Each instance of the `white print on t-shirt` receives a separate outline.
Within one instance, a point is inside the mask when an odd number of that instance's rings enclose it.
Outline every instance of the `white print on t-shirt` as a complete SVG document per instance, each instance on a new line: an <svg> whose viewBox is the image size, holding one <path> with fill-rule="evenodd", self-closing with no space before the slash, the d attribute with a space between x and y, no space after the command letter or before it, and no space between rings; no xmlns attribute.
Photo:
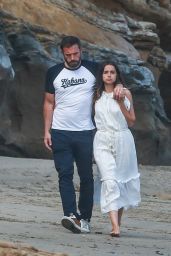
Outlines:
<svg viewBox="0 0 171 256"><path fill-rule="evenodd" d="M88 81L84 78L79 78L79 79L71 77L73 78L70 79L66 78L68 79L63 79L61 80L62 84L61 88L62 86L64 89L68 87L77 85L86 83Z"/></svg>

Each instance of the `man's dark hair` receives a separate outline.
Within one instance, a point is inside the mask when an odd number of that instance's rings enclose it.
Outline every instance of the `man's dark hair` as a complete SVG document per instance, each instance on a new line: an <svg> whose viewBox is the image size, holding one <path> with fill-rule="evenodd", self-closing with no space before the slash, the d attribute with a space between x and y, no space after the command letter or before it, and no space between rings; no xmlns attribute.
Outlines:
<svg viewBox="0 0 171 256"><path fill-rule="evenodd" d="M74 36L65 36L62 40L60 46L60 47L63 52L63 48L66 47L67 47L67 48L72 46L76 44L77 44L79 48L81 48L81 44L80 39Z"/></svg>

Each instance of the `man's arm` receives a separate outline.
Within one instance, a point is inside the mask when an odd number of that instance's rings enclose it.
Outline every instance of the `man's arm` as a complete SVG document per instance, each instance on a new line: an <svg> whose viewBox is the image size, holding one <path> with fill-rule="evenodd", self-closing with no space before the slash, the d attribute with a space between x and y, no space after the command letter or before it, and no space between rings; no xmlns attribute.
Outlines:
<svg viewBox="0 0 171 256"><path fill-rule="evenodd" d="M45 93L44 104L43 108L44 124L44 143L47 149L51 150L51 146L52 144L50 131L51 127L53 114L55 103L55 95L50 93Z"/></svg>

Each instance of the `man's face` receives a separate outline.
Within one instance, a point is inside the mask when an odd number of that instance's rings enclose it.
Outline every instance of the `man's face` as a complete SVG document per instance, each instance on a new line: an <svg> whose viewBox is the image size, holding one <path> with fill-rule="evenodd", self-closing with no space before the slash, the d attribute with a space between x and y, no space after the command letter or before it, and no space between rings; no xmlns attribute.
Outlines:
<svg viewBox="0 0 171 256"><path fill-rule="evenodd" d="M78 45L76 44L72 45L74 46L68 47L64 47L63 50L63 54L65 62L65 65L70 68L72 69L73 67L73 69L79 66L79 65L81 61L81 51Z"/></svg>

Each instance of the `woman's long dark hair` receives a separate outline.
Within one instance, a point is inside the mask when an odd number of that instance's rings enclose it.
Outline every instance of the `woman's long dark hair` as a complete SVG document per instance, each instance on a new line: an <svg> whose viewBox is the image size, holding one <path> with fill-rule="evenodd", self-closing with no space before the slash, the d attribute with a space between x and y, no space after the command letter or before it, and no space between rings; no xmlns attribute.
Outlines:
<svg viewBox="0 0 171 256"><path fill-rule="evenodd" d="M125 86L123 77L122 76L118 67L114 62L110 61L106 61L102 63L99 67L99 69L97 73L96 80L94 87L93 100L93 114L94 112L94 106L96 101L101 97L102 93L104 90L105 89L103 79L103 74L105 66L110 65L114 66L116 71L116 80L114 84L115 85L120 83L124 85L122 86Z"/></svg>

